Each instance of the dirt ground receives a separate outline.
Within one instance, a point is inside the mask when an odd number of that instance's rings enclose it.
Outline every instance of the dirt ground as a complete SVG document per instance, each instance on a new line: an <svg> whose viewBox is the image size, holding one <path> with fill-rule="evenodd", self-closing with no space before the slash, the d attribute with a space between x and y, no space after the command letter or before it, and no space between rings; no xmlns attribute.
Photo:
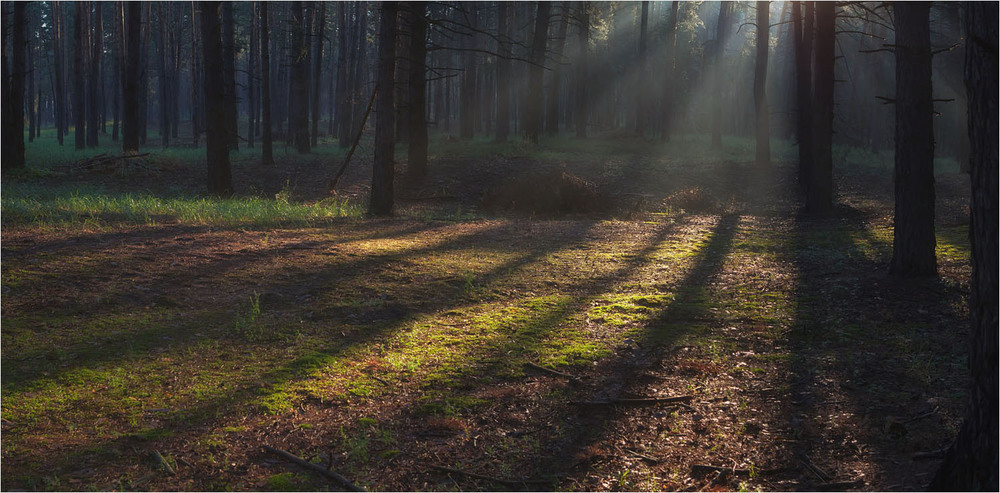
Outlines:
<svg viewBox="0 0 1000 493"><path fill-rule="evenodd" d="M891 175L864 169L839 170L836 214L824 219L803 218L794 191L794 168L782 162L763 172L746 163L721 162L691 166L635 155L613 169L564 163L566 172L592 183L612 206L594 214L540 215L478 211L486 191L539 163L523 158L438 159L426 181L409 185L400 171L398 215L387 219L354 219L314 228L254 230L171 224L118 226L96 231L4 227L2 240L4 341L3 490L341 490L343 484L265 451L265 446L285 450L371 490L916 491L924 488L938 463L938 453L957 432L965 402L968 307L967 176L938 176L938 232L956 240L939 253L939 277L904 281L886 275L891 252ZM251 165L236 167L237 189L272 194L292 185L295 200L314 201L328 196L329 169L307 161L266 169ZM146 176L81 175L113 189L179 187L199 190L203 172L181 168ZM226 331L252 291L267 324L300 327L273 339L243 341ZM118 389L105 376L89 380L77 370L113 371L122 356L142 367L132 385L155 388L141 395ZM363 200L367 170L353 168L338 192ZM290 385L288 406L267 408L254 400L278 394L278 385ZM140 334L127 327L145 321L144 312L161 324ZM187 391L215 375L217 389ZM127 322L113 327L98 323L111 313Z"/></svg>

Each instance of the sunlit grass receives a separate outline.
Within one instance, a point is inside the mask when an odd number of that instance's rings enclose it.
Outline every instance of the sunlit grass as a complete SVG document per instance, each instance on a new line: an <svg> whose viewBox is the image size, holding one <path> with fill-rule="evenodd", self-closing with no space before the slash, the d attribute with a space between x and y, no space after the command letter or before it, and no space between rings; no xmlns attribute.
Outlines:
<svg viewBox="0 0 1000 493"><path fill-rule="evenodd" d="M334 219L361 216L364 208L345 199L330 198L311 204L298 203L286 200L255 197L214 198L191 196L160 197L145 193L108 193L100 187L67 185L55 187L16 182L4 184L1 211L4 226L75 227L105 227L118 224L149 225L164 223L176 223L211 226L264 228L280 226L305 226L326 223Z"/></svg>

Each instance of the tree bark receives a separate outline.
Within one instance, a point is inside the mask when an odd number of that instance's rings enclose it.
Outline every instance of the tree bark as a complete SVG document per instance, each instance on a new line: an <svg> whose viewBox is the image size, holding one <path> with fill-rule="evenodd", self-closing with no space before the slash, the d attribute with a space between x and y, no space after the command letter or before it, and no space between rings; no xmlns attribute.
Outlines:
<svg viewBox="0 0 1000 493"><path fill-rule="evenodd" d="M268 166L273 165L273 147L271 101L271 76L270 53L270 39L268 5L267 1L258 2L261 41L262 99L262 133L261 138L262 144L262 164Z"/></svg>
<svg viewBox="0 0 1000 493"><path fill-rule="evenodd" d="M393 209L394 193L394 116L394 79L396 47L397 3L392 1L382 2L378 40L377 88L376 105L376 120L373 173L369 209L370 214L378 216L390 215Z"/></svg>
<svg viewBox="0 0 1000 493"><path fill-rule="evenodd" d="M770 162L770 149L769 110L766 92L769 46L769 6L770 2L766 1L756 1L757 11L757 21L756 52L754 86L754 93L756 120L755 130L756 142L755 153L757 166L768 166Z"/></svg>
<svg viewBox="0 0 1000 493"><path fill-rule="evenodd" d="M13 8L12 59L11 74L4 74L4 90L8 94L4 105L5 111L4 126L6 130L3 148L4 152L3 161L0 165L4 170L21 168L25 168L24 119L24 81L26 69L25 62L26 40L25 14L26 2L14 2ZM7 64L5 59L3 65L6 73ZM10 80L8 90L7 83L8 76ZM5 42L7 37L5 32L3 38Z"/></svg>
<svg viewBox="0 0 1000 493"><path fill-rule="evenodd" d="M236 59L235 26L233 15L233 6L232 1L223 1L221 9L222 56L223 56L221 67L225 88L224 100L225 104L225 118L230 150L237 150L239 146L238 125L238 115L236 77ZM206 65L207 71L212 71L212 66Z"/></svg>
<svg viewBox="0 0 1000 493"><path fill-rule="evenodd" d="M473 139L475 132L475 121L477 97L476 92L476 81L478 74L477 60L475 50L477 46L478 35L474 31L467 36L463 45L467 50L464 55L463 71L461 77L460 138L465 139ZM469 10L468 22L473 30L477 29L478 18L478 4L471 2L463 5Z"/></svg>
<svg viewBox="0 0 1000 493"><path fill-rule="evenodd" d="M647 130L648 108L649 104L647 90L647 39L649 2L644 0L641 4L640 27L638 45L638 61L639 67L637 84L635 88L635 131L637 135L643 136Z"/></svg>
<svg viewBox="0 0 1000 493"><path fill-rule="evenodd" d="M509 19L510 13L510 3L501 0L498 4L498 44L499 56L497 60L497 96L496 119L496 142L504 142L508 140L510 132L510 84L511 70L510 49L511 36Z"/></svg>
<svg viewBox="0 0 1000 493"><path fill-rule="evenodd" d="M140 115L140 104L141 72L142 68L141 55L142 50L141 37L142 4L138 2L126 2L126 17L125 40L126 49L125 72L123 83L123 103L122 140L124 153L138 153L140 146L140 131L139 127Z"/></svg>
<svg viewBox="0 0 1000 493"><path fill-rule="evenodd" d="M723 97L725 84L723 80L724 72L723 68L724 64L725 47L728 40L728 33L732 15L732 1L723 1L720 5L716 34L716 39L712 49L713 57L714 87L713 92L715 96L712 103L711 116L711 149L722 149L722 115Z"/></svg>
<svg viewBox="0 0 1000 493"><path fill-rule="evenodd" d="M53 41L55 83L54 94L55 116L55 121L57 140L60 146L64 144L64 136L66 132L66 101L65 101L63 49L64 37L64 22L62 10L62 2L52 2L53 26L55 39Z"/></svg>
<svg viewBox="0 0 1000 493"><path fill-rule="evenodd" d="M74 3L74 18L75 40L73 65L74 83L74 92L73 109L75 117L75 148L80 151L86 147L86 74L85 53L88 46L86 34L87 28L87 21L86 10L89 4L81 1Z"/></svg>
<svg viewBox="0 0 1000 493"><path fill-rule="evenodd" d="M579 7L579 30L578 35L580 51L577 63L576 86L575 120L576 138L581 139L587 139L588 95L588 57L590 38L589 1L582 1Z"/></svg>
<svg viewBox="0 0 1000 493"><path fill-rule="evenodd" d="M159 74L159 103L161 142L163 148L169 147L170 131L170 115L168 110L169 98L169 76L167 65L167 53L166 38L164 27L163 3L157 3L157 39Z"/></svg>
<svg viewBox="0 0 1000 493"><path fill-rule="evenodd" d="M203 118L204 114L203 107L201 103L201 92L203 89L200 79L200 75L202 71L200 54L201 50L199 35L198 36L200 23L199 12L196 7L196 3L192 1L191 12L191 47L192 51L191 56L191 100L192 108L191 112L192 132L193 143L195 147L199 146L200 135L203 128Z"/></svg>
<svg viewBox="0 0 1000 493"><path fill-rule="evenodd" d="M93 6L92 14L93 18L90 31L90 43L91 51L88 69L88 91L89 101L87 110L88 116L87 139L87 147L96 147L99 142L98 134L101 123L101 112L100 87L103 81L101 72L103 48L103 29L102 2L87 2Z"/></svg>
<svg viewBox="0 0 1000 493"><path fill-rule="evenodd" d="M972 379L965 420L954 443L950 447L940 468L929 486L930 490L965 491L998 491L998 460L998 413L998 331L998 277L1000 253L998 249L998 137L999 133L997 89L998 85L998 4L994 2L968 2L965 8L966 49L965 75L968 103L972 195L970 229L972 249L972 271L970 304L971 324L971 342L968 362Z"/></svg>
<svg viewBox="0 0 1000 493"><path fill-rule="evenodd" d="M543 93L542 86L544 71L545 53L551 4L546 1L538 1L537 4L535 21L531 47L530 58L531 64L528 70L528 81L527 90L524 99L523 119L524 139L529 142L537 144L542 126Z"/></svg>
<svg viewBox="0 0 1000 493"><path fill-rule="evenodd" d="M559 103L561 90L562 58L567 32L569 16L569 6L567 2L562 2L561 7L561 17L556 37L554 41L553 56L555 63L551 76L547 106L545 125L545 133L550 136L556 135L559 131Z"/></svg>
<svg viewBox="0 0 1000 493"><path fill-rule="evenodd" d="M806 200L806 212L812 215L825 215L832 211L833 205L832 150L833 115L834 106L835 18L836 5L832 2L817 2L815 6L816 22L814 64L815 69L811 109L813 118L812 122L813 162L809 173L810 177Z"/></svg>
<svg viewBox="0 0 1000 493"><path fill-rule="evenodd" d="M24 48L26 60L26 69L24 73L27 78L27 87L25 95L27 99L26 103L28 122L28 135L27 139L29 143L33 142L36 128L36 120L35 115L36 101L35 81L36 77L34 63L34 44L30 37L26 37L26 42ZM22 26L28 33L33 31L31 24L33 19L29 20L28 16L25 14L27 24Z"/></svg>
<svg viewBox="0 0 1000 493"><path fill-rule="evenodd" d="M798 168L798 180L800 188L804 193L808 193L810 178L810 171L813 165L812 114L812 51L814 35L814 3L796 1L792 4L795 34L796 98L797 105L796 118L796 133L798 148L799 163Z"/></svg>
<svg viewBox="0 0 1000 493"><path fill-rule="evenodd" d="M408 2L407 7L411 9L410 44L409 56L410 62L409 85L408 128L409 139L408 144L408 173L412 179L419 179L425 176L427 171L427 162L428 140L426 110L426 45L427 29L426 4L422 1Z"/></svg>
<svg viewBox="0 0 1000 493"><path fill-rule="evenodd" d="M663 141L669 142L672 130L673 116L676 98L675 94L676 48L676 36L679 7L679 2L675 0L671 4L671 9L670 16L667 22L666 43L666 71L664 79L664 92L661 137Z"/></svg>
<svg viewBox="0 0 1000 493"><path fill-rule="evenodd" d="M315 147L318 143L318 136L320 115L322 106L320 105L321 85L322 78L321 76L323 53L323 46L326 6L326 2L319 2L319 11L316 22L314 51L313 56L314 63L312 77L313 82L311 107L312 119L311 144Z"/></svg>
<svg viewBox="0 0 1000 493"><path fill-rule="evenodd" d="M229 108L226 99L228 81L225 79L224 70L206 70L204 80L206 125L206 151L208 175L208 192L217 196L230 196L233 192L229 156L229 144L231 140L228 134L230 127L227 121ZM201 6L201 32L204 67L223 67L224 52L220 14L223 7L219 1L202 1Z"/></svg>
<svg viewBox="0 0 1000 493"><path fill-rule="evenodd" d="M895 115L895 204L893 254L889 273L903 276L936 274L934 218L934 146L930 23L930 2L896 2L893 9L896 30L895 53L896 92Z"/></svg>
<svg viewBox="0 0 1000 493"><path fill-rule="evenodd" d="M290 102L289 129L293 137L293 143L299 154L309 153L311 149L309 135L309 46L305 36L307 23L303 6L301 1L294 1L290 3L291 13L290 19L291 25L291 47Z"/></svg>
<svg viewBox="0 0 1000 493"><path fill-rule="evenodd" d="M257 103L255 81L257 77L258 53L258 37L257 28L258 24L257 15L257 2L251 2L251 17L249 25L249 55L247 59L247 65L246 86L248 101L248 106L247 147L253 149L256 132Z"/></svg>

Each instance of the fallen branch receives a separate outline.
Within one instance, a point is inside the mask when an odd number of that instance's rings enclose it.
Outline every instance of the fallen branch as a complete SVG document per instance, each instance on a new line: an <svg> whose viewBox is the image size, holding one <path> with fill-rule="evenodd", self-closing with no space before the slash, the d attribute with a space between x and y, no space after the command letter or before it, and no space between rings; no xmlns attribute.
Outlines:
<svg viewBox="0 0 1000 493"><path fill-rule="evenodd" d="M578 377L565 373L538 365L531 362L525 362L524 365L530 368L559 377L568 379L574 382L579 382L580 380Z"/></svg>
<svg viewBox="0 0 1000 493"><path fill-rule="evenodd" d="M441 472L457 474L476 479L494 482L503 485L516 487L530 484L551 485L553 481L545 480L508 480L479 474L475 473L432 464L430 467Z"/></svg>
<svg viewBox="0 0 1000 493"><path fill-rule="evenodd" d="M692 464L691 468L692 472L699 471L717 471L730 474L750 476L750 470L746 469L740 469L729 467L724 467L700 464Z"/></svg>
<svg viewBox="0 0 1000 493"><path fill-rule="evenodd" d="M363 492L365 490L357 486L339 474L331 470L326 469L321 466L304 460L288 452L264 445L263 449L271 454L279 456L294 463L299 466L321 474L336 481L342 486L351 491Z"/></svg>
<svg viewBox="0 0 1000 493"><path fill-rule="evenodd" d="M167 473L171 475L176 475L176 473L170 465L164 458L157 450L153 450L153 456Z"/></svg>
<svg viewBox="0 0 1000 493"><path fill-rule="evenodd" d="M336 186L340 178L344 172L360 142L362 136L378 90L377 85L373 90L367 108L363 117L355 139L343 163L335 176L331 181L329 185L329 189L331 192L335 191Z"/></svg>
<svg viewBox="0 0 1000 493"><path fill-rule="evenodd" d="M679 396L677 397L655 398L621 398L608 401L573 401L572 404L580 406L598 406L621 405L643 406L660 404L661 403L671 403L690 402L694 396Z"/></svg>
<svg viewBox="0 0 1000 493"><path fill-rule="evenodd" d="M830 481L831 477L827 473L817 466L810 460L808 456L803 455L798 458L800 463L818 477L822 481L826 482Z"/></svg>

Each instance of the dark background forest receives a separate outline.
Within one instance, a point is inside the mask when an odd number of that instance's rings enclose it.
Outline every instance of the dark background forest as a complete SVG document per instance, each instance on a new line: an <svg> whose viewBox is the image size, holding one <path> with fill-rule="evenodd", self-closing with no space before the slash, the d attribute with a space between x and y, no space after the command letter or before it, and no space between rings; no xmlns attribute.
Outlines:
<svg viewBox="0 0 1000 493"><path fill-rule="evenodd" d="M997 3L944 2L77 2L3 2L3 489L375 489L826 490L997 489Z"/></svg>

